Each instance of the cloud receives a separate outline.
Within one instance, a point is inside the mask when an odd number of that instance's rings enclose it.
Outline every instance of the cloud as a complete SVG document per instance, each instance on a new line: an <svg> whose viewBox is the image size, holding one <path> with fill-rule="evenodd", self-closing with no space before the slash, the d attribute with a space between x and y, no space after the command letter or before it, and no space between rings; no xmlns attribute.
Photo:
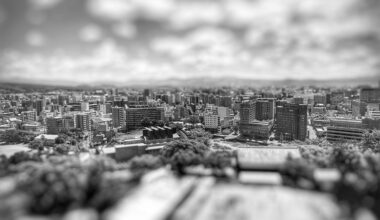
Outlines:
<svg viewBox="0 0 380 220"><path fill-rule="evenodd" d="M224 20L224 16L221 5L216 1L183 1L179 2L175 11L170 17L170 21L169 26L175 29L187 29L200 26L207 25L217 25L222 24L223 20Z"/></svg>
<svg viewBox="0 0 380 220"><path fill-rule="evenodd" d="M82 41L87 42L92 42L99 41L102 37L103 33L100 27L94 24L88 24L81 29L79 33L79 37Z"/></svg>
<svg viewBox="0 0 380 220"><path fill-rule="evenodd" d="M115 34L120 37L128 39L134 38L137 34L137 30L135 26L133 24L125 22L121 22L123 23L118 23L112 26L112 29Z"/></svg>
<svg viewBox="0 0 380 220"><path fill-rule="evenodd" d="M6 11L1 7L1 4L0 6L0 25L5 22L5 21L7 17Z"/></svg>
<svg viewBox="0 0 380 220"><path fill-rule="evenodd" d="M117 83L132 80L181 78L201 76L262 78L269 79L300 78L327 79L336 77L357 76L375 74L380 61L376 45L379 41L379 31L375 30L374 14L364 7L360 0L343 0L329 1L307 0L224 0L220 1L186 0L87 0L86 10L83 14L83 20L93 22L82 27L79 32L73 34L79 42L73 42L75 46L90 42L94 49L79 56L68 47L65 41L61 47L66 48L62 54L55 54L53 40L49 41L43 32L35 30L28 32L26 39L29 45L35 46L36 56L18 53L17 58L0 59L5 65L6 70L18 77L36 74L36 79L44 80L44 75L64 81L93 82L113 81ZM45 25L49 19L48 14L41 16L38 10L33 9L30 16L33 24ZM39 7L46 8L63 5L57 1L40 0ZM52 53L47 55L38 54L39 45ZM67 32L63 37L72 38L72 33ZM49 29L46 33L55 32L57 27ZM77 29L79 23L74 23L71 28Z"/></svg>
<svg viewBox="0 0 380 220"><path fill-rule="evenodd" d="M61 1L62 0L29 0L29 3L36 9L41 9L43 10L52 8L58 5Z"/></svg>
<svg viewBox="0 0 380 220"><path fill-rule="evenodd" d="M89 0L87 6L87 7L89 11L92 15L97 16L104 19L113 20L121 20L126 19L134 15L135 8L131 1L127 0Z"/></svg>
<svg viewBox="0 0 380 220"><path fill-rule="evenodd" d="M35 30L32 30L27 33L25 37L26 43L30 45L30 46L37 47L43 46L47 43L47 39L43 33L39 31Z"/></svg>

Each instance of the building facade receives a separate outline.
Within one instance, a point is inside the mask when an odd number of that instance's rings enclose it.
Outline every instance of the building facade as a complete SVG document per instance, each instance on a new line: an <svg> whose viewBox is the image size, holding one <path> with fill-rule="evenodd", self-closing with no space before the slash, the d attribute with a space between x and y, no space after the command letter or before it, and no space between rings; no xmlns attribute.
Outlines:
<svg viewBox="0 0 380 220"><path fill-rule="evenodd" d="M160 120L164 120L164 108L162 107L146 107L144 108L127 108L126 111L126 129L129 130L133 130L141 127L141 123L142 119L147 118L151 120L155 120L159 121Z"/></svg>
<svg viewBox="0 0 380 220"><path fill-rule="evenodd" d="M282 105L284 106L277 106L276 113L276 138L283 140L299 140L303 141L306 139L307 131L307 105L287 104Z"/></svg>

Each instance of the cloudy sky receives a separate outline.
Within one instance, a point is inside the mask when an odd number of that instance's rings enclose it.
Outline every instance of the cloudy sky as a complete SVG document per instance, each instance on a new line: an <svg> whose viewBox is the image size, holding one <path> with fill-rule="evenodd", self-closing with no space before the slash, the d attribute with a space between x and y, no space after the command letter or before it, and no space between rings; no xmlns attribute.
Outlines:
<svg viewBox="0 0 380 220"><path fill-rule="evenodd" d="M380 65L380 31L378 22L380 18L380 5L378 0L174 0L0 0L0 81L33 82L64 84L114 83L118 84L169 79L174 78L183 79L205 77L232 77L252 79L323 79L350 78L379 75Z"/></svg>

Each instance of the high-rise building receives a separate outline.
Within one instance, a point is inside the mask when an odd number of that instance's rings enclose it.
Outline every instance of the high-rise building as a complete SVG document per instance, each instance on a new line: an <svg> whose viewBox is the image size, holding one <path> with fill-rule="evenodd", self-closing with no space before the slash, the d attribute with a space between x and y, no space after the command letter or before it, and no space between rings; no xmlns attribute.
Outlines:
<svg viewBox="0 0 380 220"><path fill-rule="evenodd" d="M186 107L181 105L177 105L174 110L174 120L178 120L189 117L189 111Z"/></svg>
<svg viewBox="0 0 380 220"><path fill-rule="evenodd" d="M190 96L190 103L194 104L198 104L201 99L200 98L198 95L192 95L194 96Z"/></svg>
<svg viewBox="0 0 380 220"><path fill-rule="evenodd" d="M314 97L314 103L315 105L320 104L326 105L326 95L320 94L315 94Z"/></svg>
<svg viewBox="0 0 380 220"><path fill-rule="evenodd" d="M232 99L231 96L221 96L220 99L220 106L227 107L227 108L231 108L232 103Z"/></svg>
<svg viewBox="0 0 380 220"><path fill-rule="evenodd" d="M124 108L120 107L114 107L112 108L112 112L113 126L116 128L120 128L124 129L126 124L126 113Z"/></svg>
<svg viewBox="0 0 380 220"><path fill-rule="evenodd" d="M76 128L76 124L75 115L66 115L62 117L63 119L63 128L67 130L71 130L70 129Z"/></svg>
<svg viewBox="0 0 380 220"><path fill-rule="evenodd" d="M293 99L293 103L296 104L304 104L304 98L302 97L294 97Z"/></svg>
<svg viewBox="0 0 380 220"><path fill-rule="evenodd" d="M147 98L145 97L150 97L151 93L149 89L144 89L143 94L144 97Z"/></svg>
<svg viewBox="0 0 380 220"><path fill-rule="evenodd" d="M331 99L330 97L331 101L330 99L332 105L337 105L343 102L344 102L344 92L340 91L335 91L337 92L332 92L331 94Z"/></svg>
<svg viewBox="0 0 380 220"><path fill-rule="evenodd" d="M376 118L366 118L362 119L362 122L363 128L368 129L373 129L371 130L377 129L375 130L380 130L380 117Z"/></svg>
<svg viewBox="0 0 380 220"><path fill-rule="evenodd" d="M365 115L367 107L367 104L364 102L362 102L358 100L353 100L351 103L352 114L354 117L363 116Z"/></svg>
<svg viewBox="0 0 380 220"><path fill-rule="evenodd" d="M281 106L277 106L276 113L276 122L277 126L276 131L276 137L282 140L299 140L303 141L306 139L307 129L307 105L285 104Z"/></svg>
<svg viewBox="0 0 380 220"><path fill-rule="evenodd" d="M41 99L39 99L35 101L35 107L37 116L40 116L41 112L45 109L45 100Z"/></svg>
<svg viewBox="0 0 380 220"><path fill-rule="evenodd" d="M380 88L362 88L360 94L360 101L368 103L380 103Z"/></svg>
<svg viewBox="0 0 380 220"><path fill-rule="evenodd" d="M58 104L64 106L62 105L67 105L65 104L69 103L69 97L65 95L59 95L58 98Z"/></svg>
<svg viewBox="0 0 380 220"><path fill-rule="evenodd" d="M47 134L57 134L64 129L64 125L62 117L48 117L50 118L46 118Z"/></svg>
<svg viewBox="0 0 380 220"><path fill-rule="evenodd" d="M254 102L242 102L240 106L240 124L248 124L254 121L256 116L256 103Z"/></svg>
<svg viewBox="0 0 380 220"><path fill-rule="evenodd" d="M21 113L22 121L27 122L32 121L36 121L36 112L34 111L24 111Z"/></svg>
<svg viewBox="0 0 380 220"><path fill-rule="evenodd" d="M273 99L258 99L256 102L256 119L261 121L262 120L270 120L274 119L274 110L275 100Z"/></svg>
<svg viewBox="0 0 380 220"><path fill-rule="evenodd" d="M151 120L164 120L164 108L162 107L143 107L141 108L127 108L126 111L126 129L129 130L137 129L137 128L141 127L141 123L142 119L147 118Z"/></svg>
<svg viewBox="0 0 380 220"><path fill-rule="evenodd" d="M91 118L89 113L79 113L81 114L77 114L75 118L76 120L76 128L80 129L82 131L91 131Z"/></svg>

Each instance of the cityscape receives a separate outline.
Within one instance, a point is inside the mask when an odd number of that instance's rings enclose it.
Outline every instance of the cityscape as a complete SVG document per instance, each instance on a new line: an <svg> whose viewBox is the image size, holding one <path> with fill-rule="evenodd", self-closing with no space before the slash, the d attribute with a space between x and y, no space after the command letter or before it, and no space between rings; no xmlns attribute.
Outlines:
<svg viewBox="0 0 380 220"><path fill-rule="evenodd" d="M35 0L0 0L0 219L9 220L121 220L125 219L152 220L279 220L380 220L380 33L375 27L379 24L380 3L370 0L344 0L325 2L313 0Z"/></svg>

